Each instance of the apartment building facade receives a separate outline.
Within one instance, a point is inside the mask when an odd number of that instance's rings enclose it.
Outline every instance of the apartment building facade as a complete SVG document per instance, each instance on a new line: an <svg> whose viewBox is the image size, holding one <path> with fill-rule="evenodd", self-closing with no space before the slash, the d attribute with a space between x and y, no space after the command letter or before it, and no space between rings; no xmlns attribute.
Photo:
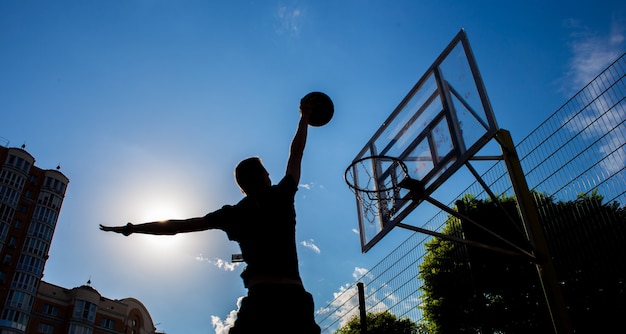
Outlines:
<svg viewBox="0 0 626 334"><path fill-rule="evenodd" d="M0 332L5 333L25 333L31 311L37 292L37 288L42 277L50 246L69 179L57 169L45 170L34 166L35 158L22 148L10 148L0 147L0 302L2 312L0 314Z"/></svg>
<svg viewBox="0 0 626 334"><path fill-rule="evenodd" d="M42 169L35 166L35 158L22 147L18 148L0 146L0 334L49 333L89 334L108 333L123 333L127 334L156 333L151 317L145 307L136 299L111 300L102 296L94 289L88 285L70 289L59 287L42 280L45 265L69 180L59 169Z"/></svg>
<svg viewBox="0 0 626 334"><path fill-rule="evenodd" d="M135 334L155 334L156 330L147 308L138 300L134 298L126 298L119 300L114 300L104 297L96 290L88 284L72 289L68 289L41 281L31 313L27 333L34 333L50 334L59 333L82 334L110 334L114 333Z"/></svg>

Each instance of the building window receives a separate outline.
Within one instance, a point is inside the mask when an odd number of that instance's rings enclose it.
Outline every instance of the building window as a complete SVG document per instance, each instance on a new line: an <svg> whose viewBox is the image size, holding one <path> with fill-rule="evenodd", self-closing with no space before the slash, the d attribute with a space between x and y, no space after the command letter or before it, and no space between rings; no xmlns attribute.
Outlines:
<svg viewBox="0 0 626 334"><path fill-rule="evenodd" d="M17 229L21 229L23 225L23 222L20 220L15 220L13 223L14 227Z"/></svg>
<svg viewBox="0 0 626 334"><path fill-rule="evenodd" d="M62 206L61 205L63 199L59 196L48 192L42 192L39 197L37 203L43 206L49 207L53 209L58 209Z"/></svg>
<svg viewBox="0 0 626 334"><path fill-rule="evenodd" d="M134 316L131 323L131 332L132 334L136 334L140 333L141 327L142 327L141 320L138 316Z"/></svg>
<svg viewBox="0 0 626 334"><path fill-rule="evenodd" d="M13 236L9 237L9 239L8 246L13 249L15 249L17 245L17 241L16 237Z"/></svg>
<svg viewBox="0 0 626 334"><path fill-rule="evenodd" d="M32 304L33 300L33 296L22 291L10 290L6 303L6 305L28 311L31 309Z"/></svg>
<svg viewBox="0 0 626 334"><path fill-rule="evenodd" d="M54 328L52 325L43 323L39 323L37 330L37 333L46 334L53 334L54 332Z"/></svg>
<svg viewBox="0 0 626 334"><path fill-rule="evenodd" d="M50 242L52 238L53 233L53 229L50 227L41 223L33 221L29 226L28 235L42 239L47 242Z"/></svg>
<svg viewBox="0 0 626 334"><path fill-rule="evenodd" d="M7 235L8 235L9 228L10 228L9 224L7 224L0 222L0 240L5 240Z"/></svg>
<svg viewBox="0 0 626 334"><path fill-rule="evenodd" d="M115 321L111 319L107 318L102 318L101 325L103 327L109 329L114 329L115 323Z"/></svg>
<svg viewBox="0 0 626 334"><path fill-rule="evenodd" d="M28 323L29 317L27 314L14 310L9 309L5 309L2 313L0 320L0 326L12 328L20 330L25 331Z"/></svg>
<svg viewBox="0 0 626 334"><path fill-rule="evenodd" d="M24 177L12 172L5 170L3 170L0 174L0 183L2 183L8 186L21 191L25 183L25 179Z"/></svg>
<svg viewBox="0 0 626 334"><path fill-rule="evenodd" d="M28 171L30 167L30 162L27 161L22 158L23 157L19 157L9 154L8 164L13 166L26 172L28 172Z"/></svg>
<svg viewBox="0 0 626 334"><path fill-rule="evenodd" d="M44 304L42 310L44 314L50 315L56 317L58 314L58 307L48 304Z"/></svg>
<svg viewBox="0 0 626 334"><path fill-rule="evenodd" d="M90 322L94 321L96 310L96 305L92 303L82 300L77 300L75 306L74 313L74 317L86 320Z"/></svg>
<svg viewBox="0 0 626 334"><path fill-rule="evenodd" d="M15 207L17 204L20 196L19 192L12 188L5 185L0 185L0 201L7 203L11 206Z"/></svg>
<svg viewBox="0 0 626 334"><path fill-rule="evenodd" d="M45 187L52 189L60 193L64 193L66 188L66 183L54 178L50 177L46 177L45 182Z"/></svg>
<svg viewBox="0 0 626 334"><path fill-rule="evenodd" d="M28 237L24 243L24 245L22 249L24 253L29 253L41 257L45 257L48 253L49 247L48 243L36 238Z"/></svg>
<svg viewBox="0 0 626 334"><path fill-rule="evenodd" d="M30 255L22 254L19 260L17 265L17 269L37 274L41 274L43 272L44 262L42 259L35 257Z"/></svg>
<svg viewBox="0 0 626 334"><path fill-rule="evenodd" d="M9 206L2 203L0 203L0 221L3 221L8 222L13 218L14 210L13 208Z"/></svg>
<svg viewBox="0 0 626 334"><path fill-rule="evenodd" d="M32 275L22 272L17 272L14 276L11 288L14 288L27 291L31 293L35 293L38 280L36 276Z"/></svg>
<svg viewBox="0 0 626 334"><path fill-rule="evenodd" d="M69 334L92 334L92 329L88 327L83 327L85 326L74 324L72 324L70 325Z"/></svg>
<svg viewBox="0 0 626 334"><path fill-rule="evenodd" d="M58 212L49 208L43 207L38 205L35 209L33 216L33 219L36 220L44 222L49 224L54 227L56 223L58 218Z"/></svg>

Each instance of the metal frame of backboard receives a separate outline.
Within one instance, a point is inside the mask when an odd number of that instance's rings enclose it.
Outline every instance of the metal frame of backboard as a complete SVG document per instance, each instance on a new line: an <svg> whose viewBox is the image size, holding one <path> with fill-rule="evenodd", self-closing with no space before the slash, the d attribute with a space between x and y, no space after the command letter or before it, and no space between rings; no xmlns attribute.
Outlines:
<svg viewBox="0 0 626 334"><path fill-rule="evenodd" d="M571 326L543 229L509 132L498 127L465 31L461 30L440 55L354 159L345 173L346 181L356 193L362 252L366 252L396 226L442 238L529 259L536 265L556 333L571 333ZM469 160L503 160L506 164L527 239L526 245L517 245L503 238L431 197L432 193L463 166L467 167L497 205L498 200L471 164ZM408 215L424 200L444 211L484 230L507 244L508 248L500 248L466 239L454 237L401 222ZM502 148L502 156L478 156L479 151L494 138ZM399 183L393 170L399 164L407 171L408 178ZM463 66L450 71L446 68L448 61L455 61ZM364 224L376 225L375 234L370 238L366 235L368 227ZM383 164L386 159L377 157L393 157L402 163ZM372 161L371 165L358 169L360 161ZM387 188L393 184L393 192L376 190Z"/></svg>
<svg viewBox="0 0 626 334"><path fill-rule="evenodd" d="M419 180L423 188L421 196L426 197L431 194L493 138L499 130L479 71L465 32L461 30L454 38L409 92L359 153L353 161L369 156L382 155L394 156L403 161L409 166L411 179ZM378 217L374 227L368 226L373 224L372 217L365 217L366 213L357 202L362 251L366 252L407 216L424 198L416 198L415 193L405 189L396 194L401 198L396 199L394 208L385 210L395 212L385 218ZM390 177L381 166L373 166L376 176L375 182L382 183L385 177ZM383 210L386 205L383 197L377 205ZM376 231L374 236L368 236L368 229Z"/></svg>

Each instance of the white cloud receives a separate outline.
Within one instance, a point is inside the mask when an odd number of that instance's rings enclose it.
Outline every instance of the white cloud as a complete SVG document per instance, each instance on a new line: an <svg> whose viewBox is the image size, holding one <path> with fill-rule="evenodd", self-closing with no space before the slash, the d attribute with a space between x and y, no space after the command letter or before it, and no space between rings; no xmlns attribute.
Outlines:
<svg viewBox="0 0 626 334"><path fill-rule="evenodd" d="M354 271L352 275L355 279L356 280L360 279L361 278L365 275L369 273L369 270L365 268L355 267Z"/></svg>
<svg viewBox="0 0 626 334"><path fill-rule="evenodd" d="M358 301L358 290L356 286L350 283L347 283L339 288L339 291L333 293L333 300L327 308L319 309L316 313L321 314L332 312L331 318L335 319L340 319L339 327L343 327L351 318L359 314Z"/></svg>
<svg viewBox="0 0 626 334"><path fill-rule="evenodd" d="M243 296L238 298L237 303L237 310L233 310L229 312L228 316L222 321L220 317L212 315L211 318L211 322L216 334L228 334L229 330L233 326L237 316L237 313L241 305L241 301L245 298Z"/></svg>
<svg viewBox="0 0 626 334"><path fill-rule="evenodd" d="M207 262L215 266L219 269L221 269L225 271L234 271L235 268L241 264L242 263L232 263L228 261L218 258L211 259L204 257L201 253L200 255L195 257L196 260L200 262Z"/></svg>
<svg viewBox="0 0 626 334"><path fill-rule="evenodd" d="M291 35L296 36L299 34L301 22L301 10L297 8L290 8L286 6L280 6L277 10L275 15L278 22L276 29L277 33Z"/></svg>
<svg viewBox="0 0 626 334"><path fill-rule="evenodd" d="M625 30L626 26L623 22L613 20L608 35L602 36L591 32L578 22L571 20L567 24L572 31L570 35L572 39L569 44L572 52L572 56L569 62L569 68L565 79L567 83L564 90L568 94L573 94L583 88L622 54L626 44ZM571 122L565 125L572 131L586 133L595 139L606 134L605 144L598 148L599 153L608 158L601 161L599 166L611 173L617 172L626 162L626 149L620 143L619 137L612 133L606 133L605 124L614 124L614 120L621 120L623 108L619 106L610 109L616 102L608 93L594 101L587 107L590 112L578 117L576 122ZM608 120L605 123L602 119Z"/></svg>
<svg viewBox="0 0 626 334"><path fill-rule="evenodd" d="M624 35L624 26L619 22L615 21L613 22L608 36L602 36L590 31L578 22L571 20L566 23L571 30L569 46L572 52L572 57L569 62L569 68L566 77L566 92L570 94L582 88L612 62L618 58L622 53L624 49L624 43L626 39Z"/></svg>
<svg viewBox="0 0 626 334"><path fill-rule="evenodd" d="M300 188L304 188L305 189L310 190L318 188L320 189L324 189L324 186L319 184L315 182L310 182L308 183L302 183L298 185Z"/></svg>
<svg viewBox="0 0 626 334"><path fill-rule="evenodd" d="M195 257L195 261L196 260L200 262L210 261L211 260L202 256L204 255L200 254L199 255Z"/></svg>
<svg viewBox="0 0 626 334"><path fill-rule="evenodd" d="M333 293L333 301L326 307L317 310L317 315L329 314L329 317L337 328L345 326L348 321L359 314L358 288L356 284L352 283L347 283L339 287L338 291ZM411 309L417 301L414 297L402 303L393 292L393 288L384 284L375 288L373 293L368 293L367 283L365 283L366 309L369 312L380 312L388 310L392 307L407 310ZM359 281L372 282L373 278L368 269L360 267L355 267L352 276Z"/></svg>
<svg viewBox="0 0 626 334"><path fill-rule="evenodd" d="M339 320L338 327L344 327L350 319L359 315L359 306L358 289L356 285L348 283L340 287L338 292L333 293L333 300L328 308L319 309L316 313L321 314L332 312L331 318ZM366 308L368 312L380 312L388 309L386 305L382 302L374 295L366 295Z"/></svg>
<svg viewBox="0 0 626 334"><path fill-rule="evenodd" d="M577 116L576 121L563 124L574 133L579 133L585 138L594 141L598 138L603 137L602 144L597 146L597 150L602 157L598 165L611 174L619 172L626 163L626 147L623 146L621 133L617 132L607 131L607 124L616 124L625 120L623 104L614 106L615 102L611 100L612 96L606 94L597 99L587 107L590 113Z"/></svg>
<svg viewBox="0 0 626 334"><path fill-rule="evenodd" d="M321 252L321 251L317 245L316 246L313 239L309 239L307 242L307 240L303 241L300 242L301 245L314 251L315 253L320 254Z"/></svg>

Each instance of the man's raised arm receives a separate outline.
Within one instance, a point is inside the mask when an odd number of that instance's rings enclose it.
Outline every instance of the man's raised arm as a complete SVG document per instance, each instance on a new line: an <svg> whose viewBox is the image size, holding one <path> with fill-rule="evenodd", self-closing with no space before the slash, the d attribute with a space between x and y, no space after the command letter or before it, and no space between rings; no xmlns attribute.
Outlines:
<svg viewBox="0 0 626 334"><path fill-rule="evenodd" d="M308 133L308 123L312 108L309 102L302 99L300 105L300 117L296 133L291 143L289 157L286 170L286 174L292 176L296 184L299 184L301 173L301 163Z"/></svg>

